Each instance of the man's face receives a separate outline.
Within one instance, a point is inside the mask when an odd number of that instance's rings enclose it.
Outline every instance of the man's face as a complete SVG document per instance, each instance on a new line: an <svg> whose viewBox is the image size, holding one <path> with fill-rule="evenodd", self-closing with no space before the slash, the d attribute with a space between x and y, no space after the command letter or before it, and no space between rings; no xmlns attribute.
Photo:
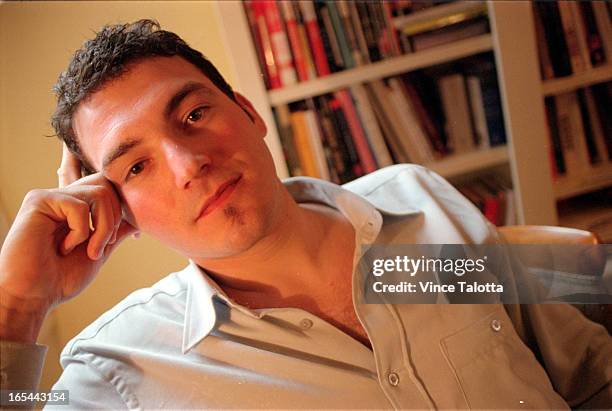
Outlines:
<svg viewBox="0 0 612 411"><path fill-rule="evenodd" d="M135 63L127 73L110 82L79 105L73 118L73 127L86 158L117 187L135 225L181 253L192 258L208 258L234 255L247 249L270 231L279 220L282 186L276 177L271 156L264 142L266 128L260 117L244 97L237 95L237 103L222 92L198 69L180 57L154 57Z"/></svg>

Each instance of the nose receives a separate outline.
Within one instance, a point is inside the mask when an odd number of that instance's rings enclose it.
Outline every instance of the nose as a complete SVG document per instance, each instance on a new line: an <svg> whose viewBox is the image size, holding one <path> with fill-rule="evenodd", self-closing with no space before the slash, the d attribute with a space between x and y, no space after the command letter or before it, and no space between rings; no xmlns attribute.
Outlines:
<svg viewBox="0 0 612 411"><path fill-rule="evenodd" d="M165 150L166 161L175 181L176 188L184 189L188 189L194 180L202 177L206 172L210 164L210 158L206 155L188 146L181 145L175 141L170 141L165 144Z"/></svg>

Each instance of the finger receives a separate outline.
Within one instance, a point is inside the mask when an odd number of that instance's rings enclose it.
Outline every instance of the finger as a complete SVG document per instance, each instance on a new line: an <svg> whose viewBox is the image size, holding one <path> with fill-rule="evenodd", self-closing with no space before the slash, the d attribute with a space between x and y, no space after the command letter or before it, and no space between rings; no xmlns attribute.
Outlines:
<svg viewBox="0 0 612 411"><path fill-rule="evenodd" d="M105 251L105 255L108 251L112 252L120 243L131 235L134 235L135 233L139 233L139 230L123 219L117 232L116 241L110 245L110 249L108 245Z"/></svg>
<svg viewBox="0 0 612 411"><path fill-rule="evenodd" d="M94 200L90 203L90 207L94 231L90 238L87 249L87 253L90 259L95 260L99 259L102 255L107 244L110 240L115 230L116 225L111 196L108 190L97 186L94 196Z"/></svg>
<svg viewBox="0 0 612 411"><path fill-rule="evenodd" d="M57 170L59 187L62 188L81 178L81 164L79 159L70 151L64 142L62 150L62 157L60 166L58 170Z"/></svg>
<svg viewBox="0 0 612 411"><path fill-rule="evenodd" d="M65 220L70 230L62 242L59 250L62 255L68 255L74 248L88 239L90 235L89 224L89 205L84 201L68 195L58 194L49 199L48 203L53 212L55 217L59 217L60 220Z"/></svg>

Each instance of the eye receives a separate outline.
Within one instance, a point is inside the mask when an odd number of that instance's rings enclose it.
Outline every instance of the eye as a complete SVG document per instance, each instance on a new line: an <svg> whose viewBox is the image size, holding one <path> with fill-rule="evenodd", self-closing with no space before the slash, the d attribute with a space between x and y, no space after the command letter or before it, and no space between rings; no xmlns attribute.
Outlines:
<svg viewBox="0 0 612 411"><path fill-rule="evenodd" d="M192 111L191 111L187 117L187 123L191 124L200 121L204 115L205 107L200 107L196 109Z"/></svg>
<svg viewBox="0 0 612 411"><path fill-rule="evenodd" d="M126 180L141 173L144 169L145 162L143 161L142 161L135 164L130 168L127 177L126 175Z"/></svg>

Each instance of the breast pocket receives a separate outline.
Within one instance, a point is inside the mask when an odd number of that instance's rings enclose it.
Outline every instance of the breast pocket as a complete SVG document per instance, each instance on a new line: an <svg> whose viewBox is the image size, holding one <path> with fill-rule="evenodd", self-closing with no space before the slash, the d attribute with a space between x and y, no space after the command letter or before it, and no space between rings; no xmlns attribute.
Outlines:
<svg viewBox="0 0 612 411"><path fill-rule="evenodd" d="M546 373L531 351L526 347L514 329L512 324L503 307L499 306L490 314L466 328L441 340L441 347L458 380L469 407L476 409L568 409L567 405L554 390Z"/></svg>

